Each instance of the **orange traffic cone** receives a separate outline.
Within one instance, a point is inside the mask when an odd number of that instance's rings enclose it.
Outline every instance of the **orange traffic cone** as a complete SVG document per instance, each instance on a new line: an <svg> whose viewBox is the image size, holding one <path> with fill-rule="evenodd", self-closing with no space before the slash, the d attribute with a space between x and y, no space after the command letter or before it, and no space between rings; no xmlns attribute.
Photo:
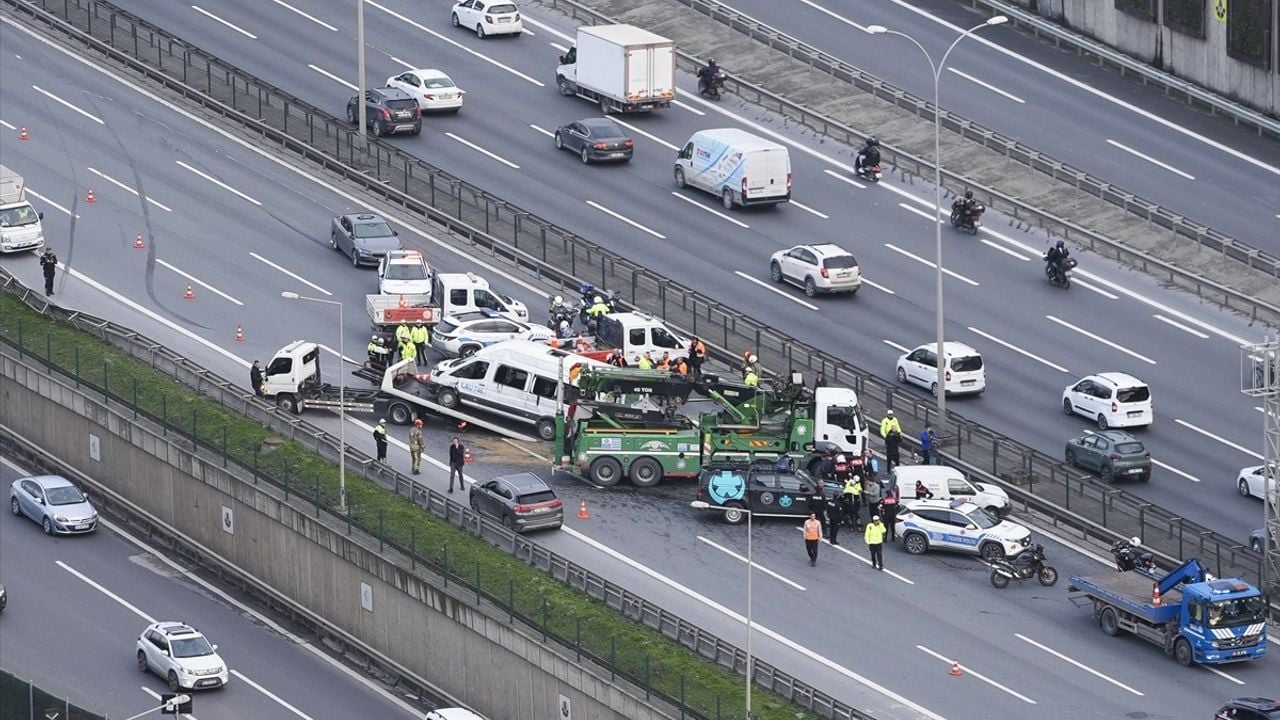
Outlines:
<svg viewBox="0 0 1280 720"><path fill-rule="evenodd" d="M464 451L464 463L468 463L472 462L472 455L468 447Z"/></svg>
<svg viewBox="0 0 1280 720"><path fill-rule="evenodd" d="M951 668L948 674L952 677L958 677L962 676L962 672L958 662L958 660L953 660Z"/></svg>
<svg viewBox="0 0 1280 720"><path fill-rule="evenodd" d="M1158 607L1162 606L1162 601L1158 583L1153 583L1153 589L1151 603L1151 607Z"/></svg>
<svg viewBox="0 0 1280 720"><path fill-rule="evenodd" d="M235 336L235 341L244 341L245 337L241 326L238 324Z"/></svg>
<svg viewBox="0 0 1280 720"><path fill-rule="evenodd" d="M183 296L186 299L194 299L195 295L191 285L188 285L185 292Z"/></svg>
<svg viewBox="0 0 1280 720"><path fill-rule="evenodd" d="M89 188L87 194L85 201L87 203L92 203L96 202L95 194L92 188Z"/></svg>
<svg viewBox="0 0 1280 720"><path fill-rule="evenodd" d="M583 520L589 519L590 516L588 512L587 505L585 499L580 499L580 505L579 510L577 514L577 518Z"/></svg>
<svg viewBox="0 0 1280 720"><path fill-rule="evenodd" d="M25 141L29 140L29 134L27 128L23 127L20 130L19 137L20 141Z"/></svg>
<svg viewBox="0 0 1280 720"><path fill-rule="evenodd" d="M134 249L144 249L145 246L142 234L138 234L133 245Z"/></svg>

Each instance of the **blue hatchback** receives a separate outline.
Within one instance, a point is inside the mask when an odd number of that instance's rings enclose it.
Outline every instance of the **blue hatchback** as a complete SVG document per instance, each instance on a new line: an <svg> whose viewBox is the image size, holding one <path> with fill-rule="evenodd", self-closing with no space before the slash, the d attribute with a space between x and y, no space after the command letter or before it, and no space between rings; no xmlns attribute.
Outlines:
<svg viewBox="0 0 1280 720"><path fill-rule="evenodd" d="M98 514L87 496L67 479L60 476L45 475L21 478L12 482L10 507L14 515L25 516L41 525L46 534L80 534L92 532L97 528Z"/></svg>

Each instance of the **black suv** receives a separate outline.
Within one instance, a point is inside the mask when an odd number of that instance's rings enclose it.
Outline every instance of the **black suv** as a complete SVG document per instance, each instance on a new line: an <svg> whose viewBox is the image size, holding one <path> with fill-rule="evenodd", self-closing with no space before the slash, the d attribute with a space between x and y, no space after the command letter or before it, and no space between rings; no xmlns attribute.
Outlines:
<svg viewBox="0 0 1280 720"><path fill-rule="evenodd" d="M1280 720L1280 701L1263 698L1251 697L1249 698L1237 698L1230 701L1219 710L1214 716L1215 720Z"/></svg>
<svg viewBox="0 0 1280 720"><path fill-rule="evenodd" d="M698 480L697 500L716 509L729 524L738 524L746 520L745 508L758 517L807 517L811 511L810 498L818 493L819 481L803 469L779 470L774 459L749 462L714 462L703 465ZM836 498L842 488L830 482L821 484L823 495L829 500Z"/></svg>
<svg viewBox="0 0 1280 720"><path fill-rule="evenodd" d="M380 136L402 132L409 132L414 135L421 134L422 124L416 100L401 90L390 87L384 87L365 90L366 120L374 135ZM354 96L349 99L346 108L347 121L353 124L358 123L358 96Z"/></svg>

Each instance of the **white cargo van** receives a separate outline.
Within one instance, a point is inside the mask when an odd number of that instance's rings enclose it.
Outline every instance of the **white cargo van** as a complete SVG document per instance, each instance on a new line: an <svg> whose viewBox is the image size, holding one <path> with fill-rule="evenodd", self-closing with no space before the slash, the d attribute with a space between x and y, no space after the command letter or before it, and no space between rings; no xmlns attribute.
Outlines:
<svg viewBox="0 0 1280 720"><path fill-rule="evenodd" d="M701 130L693 135L677 155L674 171L675 184L679 187L691 186L719 196L725 208L787 202L791 198L792 176L789 154L786 147L734 128Z"/></svg>
<svg viewBox="0 0 1280 720"><path fill-rule="evenodd" d="M25 182L22 176L0 164L0 253L8 253L26 251L39 251L44 245L42 222L43 213L38 211L25 199Z"/></svg>
<svg viewBox="0 0 1280 720"><path fill-rule="evenodd" d="M553 440L556 432L555 419L558 408L558 390L560 381L571 382L583 366L608 367L605 363L550 347L544 343L522 340L508 340L481 349L469 358L440 361L432 370L428 379L428 392L433 393L438 403L449 409L456 409L465 404L504 418L535 425L539 438Z"/></svg>
<svg viewBox="0 0 1280 720"><path fill-rule="evenodd" d="M890 483L896 483L900 500L904 502L916 498L915 490L917 482L921 482L930 491L933 500L951 500L958 499L971 502L1001 517L1007 516L1011 510L1009 496L1003 488L970 481L958 470L949 466L933 465L899 465L890 472Z"/></svg>
<svg viewBox="0 0 1280 720"><path fill-rule="evenodd" d="M431 299L440 307L443 315L449 315L491 309L502 315L526 322L529 318L528 310L524 303L506 296L490 286L487 280L472 273L440 273L436 272L433 279Z"/></svg>

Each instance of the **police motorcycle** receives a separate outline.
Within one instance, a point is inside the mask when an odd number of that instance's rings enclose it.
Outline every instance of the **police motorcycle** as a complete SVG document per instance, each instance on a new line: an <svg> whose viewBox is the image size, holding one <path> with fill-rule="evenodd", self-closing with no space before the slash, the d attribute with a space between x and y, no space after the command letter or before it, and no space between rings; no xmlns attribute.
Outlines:
<svg viewBox="0 0 1280 720"><path fill-rule="evenodd" d="M1121 539L1114 542L1111 549L1117 570L1122 572L1135 571L1156 580L1160 578L1160 571L1154 560L1153 553L1141 550L1139 538L1135 537L1130 539Z"/></svg>
<svg viewBox="0 0 1280 720"><path fill-rule="evenodd" d="M1008 586L1013 579L1020 582L1034 578L1042 585L1047 587L1055 585L1059 576L1057 570L1046 563L1043 546L1037 543L1011 558L1002 558L987 562L992 569L990 576L990 583L999 590Z"/></svg>

